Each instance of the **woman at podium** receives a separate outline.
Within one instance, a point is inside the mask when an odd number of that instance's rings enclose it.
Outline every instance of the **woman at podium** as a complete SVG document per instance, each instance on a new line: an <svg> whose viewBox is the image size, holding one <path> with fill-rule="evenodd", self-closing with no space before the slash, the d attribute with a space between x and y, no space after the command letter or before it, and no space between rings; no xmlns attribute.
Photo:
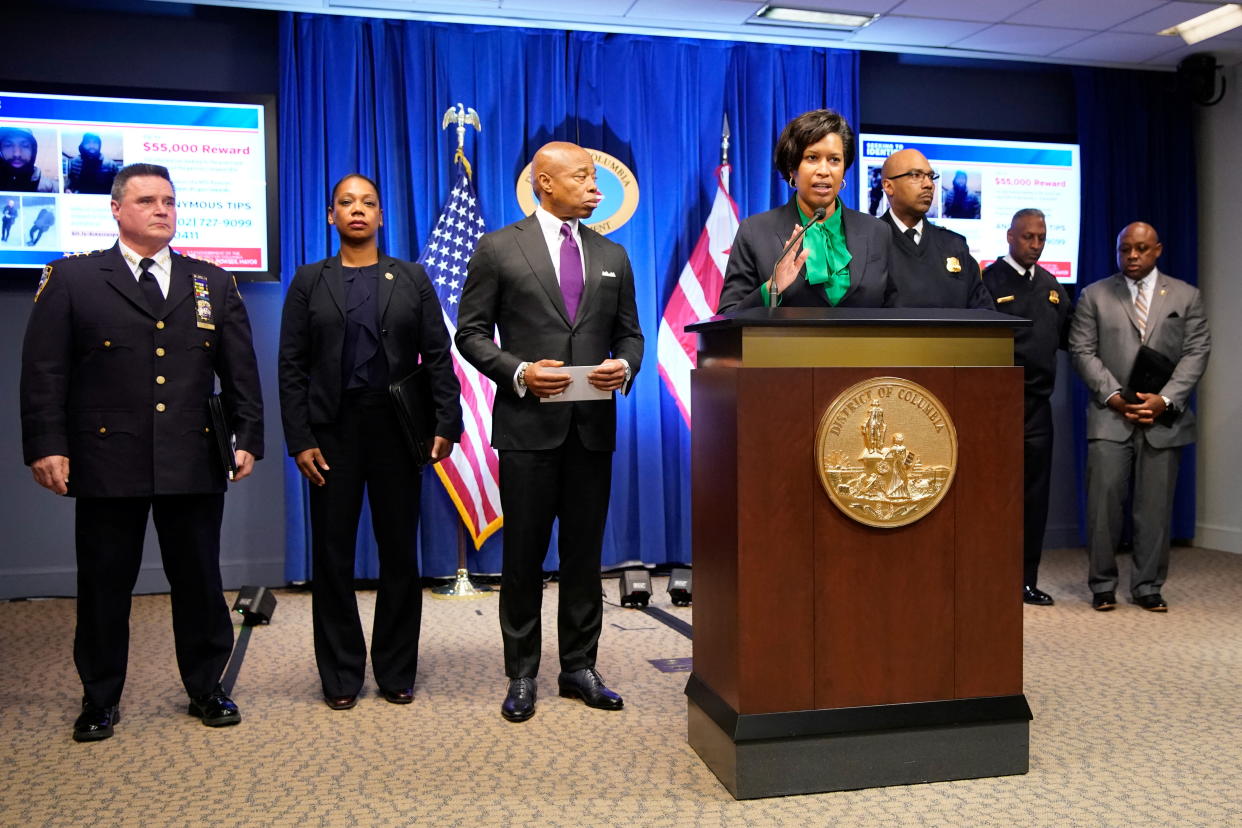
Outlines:
<svg viewBox="0 0 1242 828"><path fill-rule="evenodd" d="M367 651L353 586L356 541L364 488L370 504L380 567L371 650L372 667L380 693L389 703L411 703L417 667L422 600L416 545L421 469L403 431L388 387L413 373L421 358L434 408L435 434L425 458L432 463L447 457L462 431L459 385L451 365L450 342L439 302L423 266L380 253L376 236L384 221L377 185L356 173L342 178L334 187L326 218L341 239L338 255L299 267L289 288L283 310L279 354L279 388L287 449L310 486L313 573L312 604L314 646L325 701L334 711L353 708L364 681Z"/></svg>
<svg viewBox="0 0 1242 828"><path fill-rule="evenodd" d="M844 206L838 197L855 157L854 131L840 114L827 108L801 114L785 126L775 148L775 167L794 192L786 204L743 220L732 245L719 306L720 313L756 307L798 306L807 307L879 307L891 304L893 290L888 273L890 231L877 219Z"/></svg>

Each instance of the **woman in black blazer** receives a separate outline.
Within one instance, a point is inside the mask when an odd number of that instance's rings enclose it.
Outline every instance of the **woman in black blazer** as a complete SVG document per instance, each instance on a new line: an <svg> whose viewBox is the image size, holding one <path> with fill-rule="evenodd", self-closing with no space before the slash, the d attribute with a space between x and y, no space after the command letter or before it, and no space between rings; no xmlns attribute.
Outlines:
<svg viewBox="0 0 1242 828"><path fill-rule="evenodd" d="M390 703L411 703L417 667L422 595L416 548L421 470L404 439L387 386L409 375L420 361L429 375L437 428L429 452L432 463L447 457L462 431L459 384L451 363L450 341L436 294L422 266L381 254L376 235L384 220L376 184L355 173L342 178L334 187L327 217L340 236L339 254L298 268L284 301L279 352L279 381L283 424L288 451L309 483L312 536L312 607L315 651L326 704L337 711L354 707L365 676L366 646L353 587L356 536L365 486L370 506L381 565L371 648L372 668L380 692Z"/></svg>
<svg viewBox="0 0 1242 828"><path fill-rule="evenodd" d="M830 109L809 111L787 123L778 141L775 154L776 169L796 192L786 204L743 220L731 248L719 305L719 313L769 306L850 307L877 307L891 305L893 289L887 273L891 236L887 227L877 219L844 206L838 197L855 157L854 133L843 117ZM819 207L825 215L783 259L778 259L800 225L809 223Z"/></svg>

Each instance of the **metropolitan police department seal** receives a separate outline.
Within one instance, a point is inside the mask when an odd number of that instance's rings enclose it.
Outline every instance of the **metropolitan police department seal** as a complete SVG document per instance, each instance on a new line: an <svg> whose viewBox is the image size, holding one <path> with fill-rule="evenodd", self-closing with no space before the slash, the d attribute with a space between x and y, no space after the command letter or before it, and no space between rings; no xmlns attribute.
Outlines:
<svg viewBox="0 0 1242 828"><path fill-rule="evenodd" d="M842 392L827 409L817 430L815 459L819 478L832 502L853 520L874 527L888 528L906 525L925 517L940 503L952 484L956 468L958 444L955 426L942 403L927 389L911 381L894 377L877 377L858 383Z"/></svg>
<svg viewBox="0 0 1242 828"><path fill-rule="evenodd" d="M639 190L635 176L626 165L616 158L599 150L585 148L592 158L596 166L597 178L596 186L603 195L603 200L589 219L584 219L583 223L597 232L606 235L618 229L630 220L636 210L639 198ZM534 212L536 205L531 180L531 163L519 173L516 189L517 199L524 212L528 215Z"/></svg>

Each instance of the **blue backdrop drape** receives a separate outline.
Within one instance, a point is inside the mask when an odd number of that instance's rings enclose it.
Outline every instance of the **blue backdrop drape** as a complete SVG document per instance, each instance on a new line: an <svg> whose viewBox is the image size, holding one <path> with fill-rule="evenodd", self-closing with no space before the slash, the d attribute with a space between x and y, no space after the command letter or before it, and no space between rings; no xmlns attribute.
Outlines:
<svg viewBox="0 0 1242 828"><path fill-rule="evenodd" d="M1156 228L1164 247L1159 269L1194 285L1198 282L1198 225L1193 103L1178 87L1176 75L1169 73L1081 68L1074 72L1082 173L1082 204L1079 288L1118 272L1115 241L1120 229L1133 221L1144 221ZM1195 453L1193 444L1184 451L1174 505L1171 537L1189 539L1195 535ZM1089 395L1081 380L1074 376L1072 387L1077 488L1079 493L1079 527L1085 526L1085 413Z"/></svg>
<svg viewBox="0 0 1242 828"><path fill-rule="evenodd" d="M604 563L689 561L689 435L656 370L655 337L665 302L707 219L719 157L722 116L728 113L732 134L733 192L743 217L785 202L789 192L771 167L774 143L784 123L802 111L829 105L857 125L857 53L829 49L669 38L286 14L280 24L281 77L280 148L283 283L287 286L297 264L322 259L336 248L325 218L330 184L353 170L377 179L384 206L383 247L400 258L416 259L450 190L455 132L439 129L444 110L459 102L478 110L484 130L466 140L483 213L490 231L523 217L515 196L517 177L540 144L558 138L614 155L633 171L641 192L636 214L609 237L627 247L637 278L637 304L649 347L632 392L618 401L618 437ZM457 560L456 515L436 476L424 476L420 549L424 575L451 575ZM292 463L286 459L286 576L295 581L309 577L310 543L306 486ZM368 515L364 515L356 574L374 578L378 568ZM470 556L471 571L499 572L501 531ZM853 207L858 195L847 187L842 198Z"/></svg>

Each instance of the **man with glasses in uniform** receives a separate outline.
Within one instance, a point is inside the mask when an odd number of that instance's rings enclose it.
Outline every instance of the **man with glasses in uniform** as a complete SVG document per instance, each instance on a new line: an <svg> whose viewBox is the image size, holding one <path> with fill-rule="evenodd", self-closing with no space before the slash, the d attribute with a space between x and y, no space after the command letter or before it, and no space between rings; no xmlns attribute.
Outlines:
<svg viewBox="0 0 1242 828"><path fill-rule="evenodd" d="M894 306L916 308L971 308L994 309L994 302L982 281L979 265L971 255L965 236L932 224L925 218L936 196L938 174L934 172L925 156L916 149L904 149L889 155L881 169L881 184L891 206L881 218L891 228L893 240L889 263L889 275L895 289Z"/></svg>

